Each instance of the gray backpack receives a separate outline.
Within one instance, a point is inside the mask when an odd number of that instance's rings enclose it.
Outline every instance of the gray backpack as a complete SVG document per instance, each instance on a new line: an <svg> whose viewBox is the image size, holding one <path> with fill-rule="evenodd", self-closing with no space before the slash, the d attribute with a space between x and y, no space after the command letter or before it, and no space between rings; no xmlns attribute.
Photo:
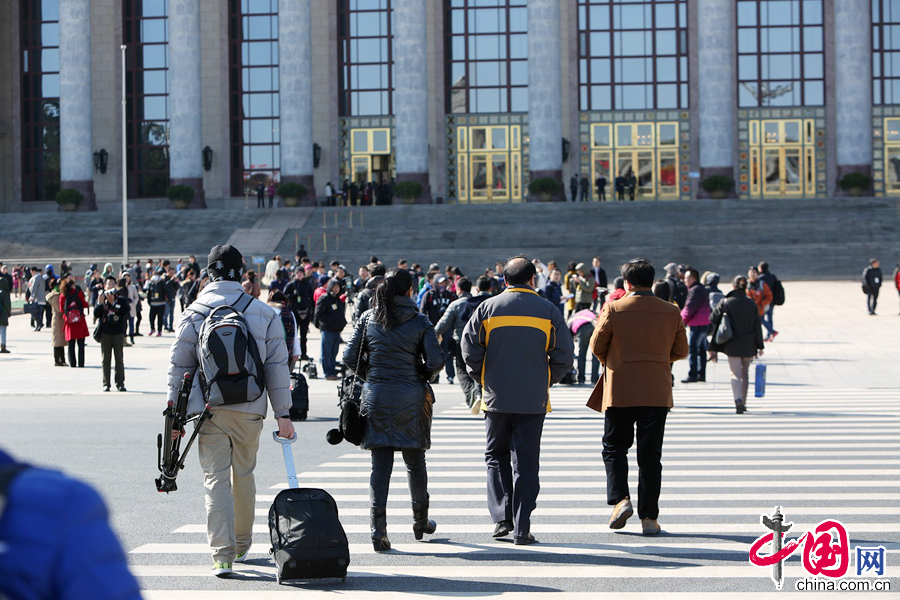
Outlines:
<svg viewBox="0 0 900 600"><path fill-rule="evenodd" d="M212 308L194 301L188 309L205 317L199 332L198 348L199 370L199 384L205 400L211 406L229 405L255 401L262 396L264 389L264 369L257 344L251 333L247 322L243 314L254 300L251 296L243 293L235 304Z"/></svg>

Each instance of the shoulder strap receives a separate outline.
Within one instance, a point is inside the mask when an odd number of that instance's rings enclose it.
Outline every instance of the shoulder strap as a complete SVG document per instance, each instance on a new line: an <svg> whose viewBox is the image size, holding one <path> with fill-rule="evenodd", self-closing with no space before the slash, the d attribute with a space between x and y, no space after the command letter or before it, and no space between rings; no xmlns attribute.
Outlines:
<svg viewBox="0 0 900 600"><path fill-rule="evenodd" d="M249 308L253 301L253 297L243 291L237 301L231 305L237 312L243 313ZM244 305L240 308L239 305Z"/></svg>
<svg viewBox="0 0 900 600"><path fill-rule="evenodd" d="M241 294L237 300L231 305L224 305L215 308L229 307L241 313L243 313L252 304L253 298L244 292L241 292ZM208 318L215 309L209 306L194 300L186 310L192 311L200 315L204 318ZM243 307L238 308L241 303Z"/></svg>

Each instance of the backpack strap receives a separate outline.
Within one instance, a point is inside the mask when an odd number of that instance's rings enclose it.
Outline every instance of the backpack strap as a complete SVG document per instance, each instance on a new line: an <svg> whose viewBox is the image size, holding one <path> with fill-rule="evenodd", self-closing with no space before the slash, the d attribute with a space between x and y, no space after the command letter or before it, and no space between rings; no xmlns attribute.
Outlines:
<svg viewBox="0 0 900 600"><path fill-rule="evenodd" d="M227 306L241 313L245 312L253 302L253 297L241 291L241 294L237 300L231 305L225 305L215 308L222 308L223 306ZM216 309L194 300L186 310L192 311L200 315L205 319Z"/></svg>
<svg viewBox="0 0 900 600"><path fill-rule="evenodd" d="M253 302L254 298L248 294L243 291L238 299L232 306L237 312L244 313L250 306Z"/></svg>
<svg viewBox="0 0 900 600"><path fill-rule="evenodd" d="M22 471L29 468L29 464L15 463L0 467L0 517L1 519L6 505L7 492L15 477Z"/></svg>

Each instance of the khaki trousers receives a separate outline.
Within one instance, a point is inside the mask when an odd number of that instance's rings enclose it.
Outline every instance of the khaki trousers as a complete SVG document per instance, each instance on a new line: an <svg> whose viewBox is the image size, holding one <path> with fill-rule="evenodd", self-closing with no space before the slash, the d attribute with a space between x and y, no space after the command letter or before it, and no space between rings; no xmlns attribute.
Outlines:
<svg viewBox="0 0 900 600"><path fill-rule="evenodd" d="M213 411L214 418L203 423L198 438L199 459L205 474L205 480L208 540L216 562L233 563L236 555L249 549L252 542L252 529L255 511L255 481L253 473L256 465L260 436L263 425L263 416L223 409Z"/></svg>
<svg viewBox="0 0 900 600"><path fill-rule="evenodd" d="M752 357L733 357L729 356L728 358L731 375L731 383L735 400L739 400L746 405L749 383L749 369L753 359Z"/></svg>

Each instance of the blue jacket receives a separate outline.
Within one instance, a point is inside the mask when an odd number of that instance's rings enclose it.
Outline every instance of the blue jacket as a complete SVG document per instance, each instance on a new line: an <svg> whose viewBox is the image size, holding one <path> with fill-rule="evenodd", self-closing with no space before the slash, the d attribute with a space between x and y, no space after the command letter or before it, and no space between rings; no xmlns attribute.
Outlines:
<svg viewBox="0 0 900 600"><path fill-rule="evenodd" d="M129 571L125 554L109 525L107 510L99 494L89 486L55 471L32 467L19 473L8 490L6 507L0 520L0 596L13 600L57 599L62 600L129 600L141 598L138 583ZM0 449L0 467L15 463L12 458Z"/></svg>

